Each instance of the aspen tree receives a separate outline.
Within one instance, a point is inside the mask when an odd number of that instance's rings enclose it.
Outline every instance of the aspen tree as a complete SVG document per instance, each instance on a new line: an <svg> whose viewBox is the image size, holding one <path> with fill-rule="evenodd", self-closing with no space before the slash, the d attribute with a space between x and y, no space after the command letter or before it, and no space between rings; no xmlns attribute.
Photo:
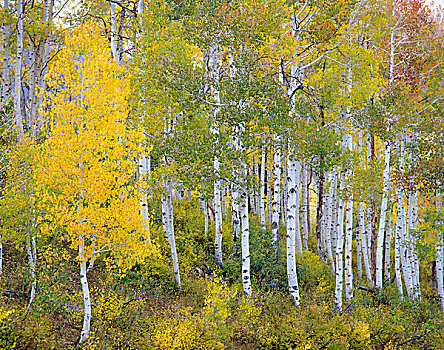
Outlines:
<svg viewBox="0 0 444 350"><path fill-rule="evenodd" d="M45 117L52 127L42 147L38 165L35 169L36 177L36 195L39 205L45 208L46 212L41 229L45 234L63 232L62 236L78 253L84 305L84 318L79 343L86 342L90 334L91 300L86 273L86 264L88 260L106 250L112 251L117 263L125 269L131 267L134 262L141 261L154 250L144 239L145 234L142 219L137 210L141 190L132 184L133 164L131 157L136 155L140 135L125 125L129 85L123 70L110 61L106 41L99 33L99 29L89 22L74 30L66 39L66 45L48 70L48 85L51 90L45 98ZM94 237L95 245L87 244Z"/></svg>
<svg viewBox="0 0 444 350"><path fill-rule="evenodd" d="M376 287L381 289L383 285L383 275L384 239L386 219L388 210L389 185L390 177L390 163L391 141L387 139L385 147L385 165L383 182L384 184L383 190L383 194L380 217L378 234L377 239L376 266Z"/></svg>
<svg viewBox="0 0 444 350"><path fill-rule="evenodd" d="M2 49L3 53L2 62L2 84L1 89L0 108L4 106L9 101L11 84L10 83L10 59L11 61L9 43L11 32L11 28L10 23L6 22L1 25L3 34L2 43ZM4 0L2 10L6 13L9 9L9 0Z"/></svg>
<svg viewBox="0 0 444 350"><path fill-rule="evenodd" d="M14 96L14 109L15 121L18 140L24 138L24 131L23 118L21 106L22 100L22 72L23 48L23 15L24 5L22 0L17 0L17 11L18 15L17 26L17 53L15 65Z"/></svg>

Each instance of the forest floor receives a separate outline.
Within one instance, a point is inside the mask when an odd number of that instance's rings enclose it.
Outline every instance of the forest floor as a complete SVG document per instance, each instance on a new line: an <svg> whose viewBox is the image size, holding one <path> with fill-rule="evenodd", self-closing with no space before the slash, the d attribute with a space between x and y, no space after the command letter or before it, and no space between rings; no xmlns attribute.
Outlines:
<svg viewBox="0 0 444 350"><path fill-rule="evenodd" d="M176 287L168 244L163 236L159 219L155 217L151 235L159 253L127 270L122 270L107 253L98 258L94 269L88 274L92 304L92 333L87 343L81 347L87 349L444 349L444 318L439 309L436 290L432 286L431 263L423 260L421 275L422 297L420 301L400 300L395 283L387 283L382 292L376 292L362 279L357 278L356 259L354 269L354 298L350 303L345 302L342 314L334 310L334 275L328 265L321 261L315 253L315 238L311 238L310 245L313 249L296 258L301 300L301 308L294 306L288 293L285 256L285 241L281 240L278 252L272 242L270 233L259 229L253 217L250 236L251 268L253 294L247 298L242 293L240 245L238 241L233 247L228 217L224 224L224 264L222 270L214 269L214 244L210 232L206 238L197 202L175 202L175 225L182 283L181 291ZM22 246L4 242L3 272L0 280L0 349L69 349L80 348L77 343L82 325L82 298L76 252L66 243L53 237L38 240L37 296L31 308L27 309L27 300L31 282L26 252Z"/></svg>

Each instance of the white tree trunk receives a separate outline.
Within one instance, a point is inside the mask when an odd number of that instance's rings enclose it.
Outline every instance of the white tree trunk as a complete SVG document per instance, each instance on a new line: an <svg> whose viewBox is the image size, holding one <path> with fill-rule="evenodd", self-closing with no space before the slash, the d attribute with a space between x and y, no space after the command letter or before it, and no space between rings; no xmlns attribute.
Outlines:
<svg viewBox="0 0 444 350"><path fill-rule="evenodd" d="M385 167L383 181L383 194L379 222L379 228L377 238L376 266L376 287L382 290L383 282L383 268L384 246L384 237L386 220L388 205L389 190L390 172L390 159L391 145L389 140L386 141L385 154Z"/></svg>
<svg viewBox="0 0 444 350"><path fill-rule="evenodd" d="M337 240L337 230L336 232L337 226L337 206L338 202L337 195L337 184L338 176L336 171L335 169L332 173L332 180L330 189L331 193L331 208L332 212L331 217L331 226L330 230L332 249L333 256L335 259L336 254ZM335 271L335 268L332 270Z"/></svg>
<svg viewBox="0 0 444 350"><path fill-rule="evenodd" d="M142 191L142 195L140 201L140 213L142 214L144 221L144 226L146 233L145 239L149 242L151 242L149 232L149 221L150 223L148 208L148 189L144 188ZM139 179L146 177L149 173L150 169L149 158L142 152L139 157Z"/></svg>
<svg viewBox="0 0 444 350"><path fill-rule="evenodd" d="M400 256L402 271L407 292L408 295L411 299L413 296L413 291L412 274L410 261L409 256L408 247L405 246L404 243L406 236L406 224L404 202L403 189L401 185L398 190L398 208L396 228L396 236L400 250ZM402 177L404 173L405 157L405 136L403 131L401 135L400 160L399 171Z"/></svg>
<svg viewBox="0 0 444 350"><path fill-rule="evenodd" d="M232 214L233 236L233 249L235 243L239 236L240 231L241 219L240 211L239 194L238 187L236 183L235 183L233 184L232 185ZM239 179L236 175L235 171L233 171L233 178L235 179Z"/></svg>
<svg viewBox="0 0 444 350"><path fill-rule="evenodd" d="M272 208L272 222L271 226L272 230L272 237L274 242L277 242L279 238L280 209L281 189L281 152L280 147L277 143L274 154L274 188ZM276 135L275 139L279 144L280 137Z"/></svg>
<svg viewBox="0 0 444 350"><path fill-rule="evenodd" d="M400 299L403 300L403 287L402 283L401 262L401 238L402 222L400 226L399 221L397 221L397 223L395 230L395 270L396 282ZM398 206L397 220L401 218L401 207Z"/></svg>
<svg viewBox="0 0 444 350"><path fill-rule="evenodd" d="M23 55L23 0L17 0L17 9L18 13L17 28L17 54L15 66L15 81L14 104L14 111L15 115L16 127L18 139L22 139L24 137L24 133L23 118L21 106L22 98L22 82L21 75Z"/></svg>
<svg viewBox="0 0 444 350"><path fill-rule="evenodd" d="M288 205L287 200L288 185L287 180L288 173L287 164L287 156L284 150L282 157L281 156L282 172L282 178L283 186L281 192L281 199L280 201L281 205L280 212L282 213L281 217L283 227L284 226L286 225L286 217L287 209Z"/></svg>
<svg viewBox="0 0 444 350"><path fill-rule="evenodd" d="M304 250L308 250L308 210L307 206L308 202L308 174L307 167L308 167L307 163L303 163L302 167L301 192L301 215L302 233Z"/></svg>
<svg viewBox="0 0 444 350"><path fill-rule="evenodd" d="M261 154L260 176L260 187L259 208L260 224L262 229L264 230L266 225L266 215L265 208L266 196L265 192L266 174L266 158L265 147L263 144Z"/></svg>
<svg viewBox="0 0 444 350"><path fill-rule="evenodd" d="M249 237L249 227L248 204L248 197L247 193L246 188L242 188L241 202L240 207L240 213L242 225L242 235L241 239L242 253L242 276L243 290L245 295L250 295L251 293L250 265ZM243 164L243 177L242 181L244 182L247 174L246 165L247 164Z"/></svg>
<svg viewBox="0 0 444 350"><path fill-rule="evenodd" d="M360 217L360 211L359 206L358 204L357 211L357 225L356 236L357 256L357 268L358 278L362 280L363 275L362 270L362 247L361 238Z"/></svg>
<svg viewBox="0 0 444 350"><path fill-rule="evenodd" d="M333 272L335 271L335 264L333 255L332 244L332 225L333 217L332 217L334 190L333 186L334 184L334 172L330 172L332 173L326 175L327 182L330 181L330 187L329 192L327 197L326 195L326 212L325 233L326 245L328 262Z"/></svg>
<svg viewBox="0 0 444 350"><path fill-rule="evenodd" d="M272 193L273 173L272 169L273 167L271 162L269 161L270 164L267 170L267 202L266 206L267 216L267 221L271 226L272 220L272 197L273 199ZM267 153L268 157L268 158L272 158L272 153L269 147Z"/></svg>
<svg viewBox="0 0 444 350"><path fill-rule="evenodd" d="M296 160L295 179L295 190L296 194L295 203L295 207L294 211L295 215L295 233L296 247L296 251L299 255L303 253L303 244L301 235L300 224L299 211L300 213L300 195L301 173L301 162L297 161Z"/></svg>
<svg viewBox="0 0 444 350"><path fill-rule="evenodd" d="M345 201L341 198L338 199L339 205L338 204L337 229L336 228L337 235L337 243L335 257L336 255L336 260L335 271L336 275L335 292L335 308L341 312L342 312L342 303L343 281L343 270L344 266L343 261L344 237L343 225L344 219L344 211ZM344 167L341 172L340 179L340 192L342 193L345 187L345 175L346 171Z"/></svg>
<svg viewBox="0 0 444 350"><path fill-rule="evenodd" d="M385 279L386 281L390 281L391 276L390 275L390 269L391 247L392 225L391 214L391 210L389 210L387 214L387 223L385 235L386 239L385 243L384 264L384 271ZM389 205L390 207L390 202Z"/></svg>
<svg viewBox="0 0 444 350"><path fill-rule="evenodd" d="M10 86L10 51L9 47L10 27L11 26L7 23L2 24L3 38L3 54L2 77L2 87L1 92L0 107L9 102ZM4 0L3 10L7 10L9 6L9 0Z"/></svg>
<svg viewBox="0 0 444 350"><path fill-rule="evenodd" d="M300 305L299 289L298 284L296 268L296 261L295 257L296 249L296 238L297 234L296 229L296 218L299 214L297 211L297 192L299 191L296 172L297 172L297 163L291 150L288 157L288 167L287 165L288 172L287 176L288 189L287 187L288 195L287 218L287 237L286 241L287 245L287 272L289 288L289 292L294 303L298 306Z"/></svg>
<svg viewBox="0 0 444 350"><path fill-rule="evenodd" d="M143 3L146 1L142 0L139 0L138 3L138 15L142 15L144 11L145 4Z"/></svg>
<svg viewBox="0 0 444 350"><path fill-rule="evenodd" d="M369 249L367 245L368 243L365 212L364 202L361 201L358 205L358 212L359 232L360 240L362 248L362 256L364 263L364 267L367 279L370 284L372 284L371 272L369 258ZM359 154L363 154L363 139L362 130L359 130L358 138L359 138L358 142L358 146Z"/></svg>
<svg viewBox="0 0 444 350"><path fill-rule="evenodd" d="M30 237L32 233L30 231L26 237L26 244L27 250L28 260L30 267L31 276L32 280L31 285L30 299L29 300L28 307L29 309L35 299L36 287L36 282L37 284L35 271L36 269L36 249L35 238L34 236Z"/></svg>
<svg viewBox="0 0 444 350"><path fill-rule="evenodd" d="M168 222L169 226L169 232L170 236L169 237L170 245L172 256L174 273L177 284L180 291L181 287L181 281L180 277L178 257L177 252L175 240L174 225L173 207L172 198L172 186L169 182L168 189L168 194L167 201L169 218Z"/></svg>
<svg viewBox="0 0 444 350"><path fill-rule="evenodd" d="M214 184L214 199L215 221L215 259L217 268L222 268L222 238L223 234L222 227L222 212L221 208L220 187L220 180L216 180ZM217 174L219 171L219 159L215 157L214 164L214 168Z"/></svg>
<svg viewBox="0 0 444 350"><path fill-rule="evenodd" d="M86 265L85 255L83 247L83 242L82 244L83 237L80 237L79 248L80 277L80 279L82 290L84 306L84 313L83 324L81 333L79 343L83 343L86 342L90 334L91 312L91 302L88 282L87 278Z"/></svg>
<svg viewBox="0 0 444 350"><path fill-rule="evenodd" d="M353 299L353 279L352 260L353 226L353 196L347 200L346 217L346 229L345 252L345 274L346 296L346 301L349 302ZM347 144L349 151L353 151L353 139L351 134L347 134ZM347 176L349 179L352 175L351 170L347 170Z"/></svg>
<svg viewBox="0 0 444 350"><path fill-rule="evenodd" d="M116 65L120 65L120 61L119 57L117 41L117 17L116 4L113 0L110 2L111 16L111 20L110 18L111 24L111 50L113 57L116 61Z"/></svg>

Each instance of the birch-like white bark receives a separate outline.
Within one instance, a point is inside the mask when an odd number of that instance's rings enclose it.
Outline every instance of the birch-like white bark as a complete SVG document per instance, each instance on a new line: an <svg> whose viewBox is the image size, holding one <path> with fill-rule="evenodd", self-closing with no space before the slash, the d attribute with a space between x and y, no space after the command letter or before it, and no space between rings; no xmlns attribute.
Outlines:
<svg viewBox="0 0 444 350"><path fill-rule="evenodd" d="M335 265L332 247L332 238L331 231L332 225L333 205L334 187L333 189L334 177L334 173L332 172L326 175L327 182L330 182L330 186L328 194L326 197L326 208L325 235L327 254L328 263L334 273L335 270Z"/></svg>
<svg viewBox="0 0 444 350"><path fill-rule="evenodd" d="M301 173L301 162L296 160L295 179L295 195L296 193L295 202L295 207L294 211L295 217L295 229L296 251L299 255L303 253L303 244L301 235L300 222L299 214L300 210L300 195Z"/></svg>
<svg viewBox="0 0 444 350"><path fill-rule="evenodd" d="M358 214L357 212L359 223L359 232L360 240L362 247L362 255L364 266L366 276L369 283L372 284L371 272L368 252L369 252L368 245L367 230L364 202L361 201L358 205ZM363 154L363 139L362 130L359 130L358 137L358 145L359 155Z"/></svg>
<svg viewBox="0 0 444 350"><path fill-rule="evenodd" d="M139 0L138 3L138 15L142 15L145 7L145 0Z"/></svg>
<svg viewBox="0 0 444 350"><path fill-rule="evenodd" d="M387 215L387 223L385 233L385 242L384 263L384 273L385 279L386 281L390 281L390 265L391 247L392 225L391 215L391 211L389 208ZM390 204L389 202L389 206L390 208Z"/></svg>
<svg viewBox="0 0 444 350"><path fill-rule="evenodd" d="M10 88L10 50L9 46L10 30L10 25L11 24L7 23L2 24L3 38L3 49L2 76L2 87L1 92L0 107L9 102ZM9 0L4 0L3 9L5 11L7 11L9 7Z"/></svg>
<svg viewBox="0 0 444 350"><path fill-rule="evenodd" d="M175 240L174 225L173 205L172 200L172 187L171 182L168 185L168 192L167 201L168 213L169 235L170 249L171 249L173 264L174 273L177 285L179 290L181 289L181 280L180 275L178 258Z"/></svg>
<svg viewBox="0 0 444 350"><path fill-rule="evenodd" d="M31 237L32 233L30 231L26 237L26 243L28 259L32 281L31 283L31 287L30 296L28 304L28 308L30 308L35 298L36 290L36 283L37 285L35 270L36 272L36 250L35 237L33 236Z"/></svg>
<svg viewBox="0 0 444 350"><path fill-rule="evenodd" d="M384 245L384 238L386 219L388 207L388 203L390 174L390 162L391 144L389 140L387 140L385 150L385 166L383 180L383 194L379 222L379 228L377 238L376 266L376 287L382 290L383 282L383 267Z"/></svg>
<svg viewBox="0 0 444 350"><path fill-rule="evenodd" d="M241 196L240 211L242 231L241 239L242 255L242 276L243 290L245 295L250 295L251 293L250 263L249 238L249 227L248 204L248 197L245 185L243 185L241 190L242 192ZM242 183L244 183L247 175L247 165L242 163Z"/></svg>
<svg viewBox="0 0 444 350"><path fill-rule="evenodd" d="M331 207L332 211L331 226L330 231L333 257L335 258L336 254L337 240L337 230L336 232L337 224L337 211L338 207L337 192L337 186L338 176L336 171L335 169L332 173L332 180L330 189L331 193ZM332 270L335 271L335 268Z"/></svg>
<svg viewBox="0 0 444 350"><path fill-rule="evenodd" d="M274 242L277 242L279 238L280 199L281 199L281 152L279 144L280 138L279 136L275 136L276 144L274 155L274 184L273 188L274 190L273 194L272 213L272 220L271 224L272 232L272 237Z"/></svg>
<svg viewBox="0 0 444 350"><path fill-rule="evenodd" d="M400 299L403 300L403 287L402 282L401 261L401 244L400 246L401 238L401 230L402 228L398 226L400 224L398 220L402 217L400 213L401 209L402 208L398 206L397 219L397 224L395 230L395 238L394 236L395 242L395 276L398 292L400 296Z"/></svg>
<svg viewBox="0 0 444 350"><path fill-rule="evenodd" d="M260 224L262 229L264 230L266 225L266 215L265 208L266 196L265 192L266 174L266 158L265 147L263 144L262 148L261 153L260 178L260 185L259 210Z"/></svg>
<svg viewBox="0 0 444 350"><path fill-rule="evenodd" d="M219 158L216 154L213 161L213 168L216 178L214 182L214 200L215 224L215 263L218 268L222 268L223 263L222 260L222 235L223 237L222 225L221 190L221 182L219 178L220 167ZM218 106L220 103L220 94L218 89L218 85L220 80L219 53L219 43L214 43L208 50L208 73L210 78L213 82L212 89L215 102ZM214 122L211 128L211 132L215 135L219 135L219 128L217 122ZM214 117L218 114L220 110L219 107L214 109Z"/></svg>
<svg viewBox="0 0 444 350"><path fill-rule="evenodd" d="M79 252L80 274L80 279L82 290L84 306L84 315L82 328L79 343L83 343L86 342L90 334L90 326L92 313L91 312L91 303L89 287L87 278L86 263L85 255L82 240L83 242L83 238L81 235L79 245Z"/></svg>
<svg viewBox="0 0 444 350"><path fill-rule="evenodd" d="M396 228L396 236L400 250L400 259L403 277L407 292L409 297L413 297L413 291L412 274L411 267L408 250L404 243L406 236L405 210L404 205L403 187L400 185L398 192L397 200L398 204L398 208ZM403 131L401 134L400 156L400 160L399 171L402 177L404 173L405 159L405 135ZM398 288L399 291L399 285Z"/></svg>
<svg viewBox="0 0 444 350"><path fill-rule="evenodd" d="M363 275L362 270L362 248L361 238L360 217L360 211L359 206L358 204L357 211L357 224L356 237L357 257L357 268L358 278L362 280Z"/></svg>
<svg viewBox="0 0 444 350"><path fill-rule="evenodd" d="M272 198L273 198L272 194L272 190L273 184L272 186L273 179L272 162L269 161L270 164L267 169L267 202L266 206L267 216L267 221L271 226L272 218ZM272 158L272 153L269 147L267 153L268 158Z"/></svg>
<svg viewBox="0 0 444 350"><path fill-rule="evenodd" d="M300 305L299 289L297 277L295 256L296 252L296 217L300 214L296 211L297 207L297 194L298 190L297 175L297 163L293 156L294 152L290 151L288 158L288 167L287 165L288 172L287 177L288 189L287 187L288 195L287 218L287 235L286 239L287 247L287 274L288 278L289 292L294 303L298 306Z"/></svg>
<svg viewBox="0 0 444 350"><path fill-rule="evenodd" d="M46 74L49 61L50 49L51 49L49 41L49 38L51 38L51 34L50 32L45 41L44 45L41 46L41 52L38 56L42 56L40 62L38 69L39 73L39 91L44 93L39 95L35 102L32 105L33 110L31 111L31 115L33 119L31 133L31 139L35 140L38 136L38 132L43 124L43 117L40 112L43 100L44 100L43 95L46 90ZM54 0L45 0L44 13L44 20L46 23L46 30L53 19Z"/></svg>
<svg viewBox="0 0 444 350"><path fill-rule="evenodd" d="M288 184L287 181L288 172L287 165L287 155L285 151L285 146L284 149L281 159L282 169L282 180L283 184L281 192L281 199L280 201L281 205L280 212L282 213L281 217L283 227L284 226L286 225L286 216L288 204L287 201Z"/></svg>
<svg viewBox="0 0 444 350"><path fill-rule="evenodd" d="M308 174L307 167L308 167L307 163L302 163L302 172L301 187L302 185L301 192L301 218L302 234L304 250L308 250L308 210L307 206L308 202Z"/></svg>
<svg viewBox="0 0 444 350"><path fill-rule="evenodd" d="M349 302L353 299L353 281L352 258L352 253L353 231L353 199L352 197L347 200L346 217L346 226L345 249L345 274L346 296L346 301ZM347 146L349 151L353 151L353 138L351 134L347 134ZM352 174L350 168L347 171L347 177L350 178Z"/></svg>
<svg viewBox="0 0 444 350"><path fill-rule="evenodd" d="M238 239L240 231L241 219L240 209L238 185L234 182L232 185L232 215L233 237L233 250L236 240ZM238 180L238 176L236 176L236 172L237 171L233 170L233 178Z"/></svg>
<svg viewBox="0 0 444 350"><path fill-rule="evenodd" d="M17 0L17 11L18 15L17 24L17 51L15 67L15 80L14 103L14 110L16 126L17 133L18 139L22 139L24 137L24 133L23 118L21 106L22 100L22 79L21 75L23 55L23 0Z"/></svg>
<svg viewBox="0 0 444 350"><path fill-rule="evenodd" d="M111 50L113 57L116 61L116 65L121 65L120 64L117 41L117 18L116 3L113 1L110 2L111 16L110 20L111 22Z"/></svg>
<svg viewBox="0 0 444 350"><path fill-rule="evenodd" d="M335 257L336 255L335 275L336 273L335 290L335 308L340 312L342 312L342 303L343 281L343 277L344 273L343 271L344 265L343 260L344 238L343 224L344 222L344 209L345 203L344 199L340 198L338 200L339 203L337 213L337 226L336 230L337 234L337 243ZM344 166L340 175L340 193L343 193L345 186L345 180L346 170Z"/></svg>
<svg viewBox="0 0 444 350"><path fill-rule="evenodd" d="M142 191L140 202L140 212L143 217L144 226L146 233L145 239L149 242L151 242L149 231L149 223L150 221L148 209L148 190L145 186ZM139 156L139 179L144 179L149 173L149 160L143 151Z"/></svg>

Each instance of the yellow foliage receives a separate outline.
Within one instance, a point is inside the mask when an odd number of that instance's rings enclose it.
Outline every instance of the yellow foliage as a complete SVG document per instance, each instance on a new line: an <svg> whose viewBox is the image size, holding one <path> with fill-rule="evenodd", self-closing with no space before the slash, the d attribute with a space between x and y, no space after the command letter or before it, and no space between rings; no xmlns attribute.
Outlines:
<svg viewBox="0 0 444 350"><path fill-rule="evenodd" d="M66 45L60 52L57 59L49 66L47 78L50 91L45 97L45 103L42 112L49 130L47 138L42 146L34 169L37 182L35 192L39 205L46 211L41 220L41 230L44 234L57 233L61 227L68 233L63 237L70 242L72 248L76 249L80 246L85 250L82 259L89 259L102 250L112 250L121 264L130 267L134 261L141 261L153 250L145 238L148 232L139 213L139 202L143 185L135 182L133 176L135 165L133 160L137 154L137 146L142 138L141 133L131 129L125 123L128 113L129 81L123 68L117 66L110 56L106 38L102 37L97 26L87 23L74 30L66 39Z"/></svg>
<svg viewBox="0 0 444 350"><path fill-rule="evenodd" d="M157 323L153 340L156 348L163 349L225 349L224 340L228 335L227 321L231 314L228 305L228 300L232 294L228 288L218 278L214 277L207 281L207 293L204 306L200 312L193 312L192 307L185 307L178 310L169 309L168 312L174 314L169 317L164 317Z"/></svg>

